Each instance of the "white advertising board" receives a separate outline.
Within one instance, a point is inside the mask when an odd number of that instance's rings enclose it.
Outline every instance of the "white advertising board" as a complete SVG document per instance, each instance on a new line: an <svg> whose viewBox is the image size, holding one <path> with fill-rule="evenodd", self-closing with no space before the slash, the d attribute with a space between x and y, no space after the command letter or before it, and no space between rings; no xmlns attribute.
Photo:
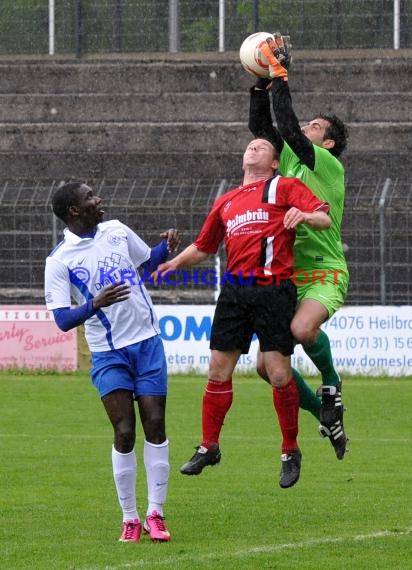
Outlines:
<svg viewBox="0 0 412 570"><path fill-rule="evenodd" d="M355 375L382 375L395 376L412 375L412 306L371 306L357 307L342 307L323 327L330 339L335 366L339 372ZM156 311L160 322L162 338L164 342L169 371L170 373L198 371L203 373L207 372L210 354L209 345L210 333L214 311L214 305L156 305ZM296 346L291 364L305 374L316 374L316 370L300 346ZM254 338L248 355L242 355L238 364L238 370L246 371L255 368L258 341Z"/></svg>

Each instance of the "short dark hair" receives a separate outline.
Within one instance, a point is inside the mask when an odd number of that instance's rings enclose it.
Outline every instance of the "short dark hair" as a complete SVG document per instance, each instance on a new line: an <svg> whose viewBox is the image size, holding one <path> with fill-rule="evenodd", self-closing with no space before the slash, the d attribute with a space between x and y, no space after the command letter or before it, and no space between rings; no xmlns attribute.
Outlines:
<svg viewBox="0 0 412 570"><path fill-rule="evenodd" d="M275 145L273 140L269 140L271 139L269 137L265 139L269 141L273 148L273 159L279 160L279 153Z"/></svg>
<svg viewBox="0 0 412 570"><path fill-rule="evenodd" d="M63 182L56 191L52 198L52 208L55 215L64 222L67 223L69 217L69 209L72 205L76 205L78 202L78 191L85 182L79 181Z"/></svg>
<svg viewBox="0 0 412 570"><path fill-rule="evenodd" d="M347 144L347 140L349 136L348 130L344 123L335 115L318 114L318 117L324 120L326 120L329 124L325 131L325 139L332 139L336 144L329 150L331 154L337 157L343 152Z"/></svg>

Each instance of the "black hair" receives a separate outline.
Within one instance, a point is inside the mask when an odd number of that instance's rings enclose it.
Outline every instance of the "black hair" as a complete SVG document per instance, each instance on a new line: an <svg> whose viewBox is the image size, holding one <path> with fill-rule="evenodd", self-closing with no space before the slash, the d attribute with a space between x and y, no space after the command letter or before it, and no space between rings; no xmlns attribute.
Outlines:
<svg viewBox="0 0 412 570"><path fill-rule="evenodd" d="M344 123L335 115L330 115L320 114L316 116L327 121L329 124L325 131L325 139L332 139L336 144L329 150L333 156L338 157L345 149L347 144L347 140L349 136L348 130Z"/></svg>
<svg viewBox="0 0 412 570"><path fill-rule="evenodd" d="M85 182L79 181L69 181L71 182L66 182L59 186L52 198L52 208L55 215L65 223L69 220L69 209L72 205L76 205L78 202L78 191Z"/></svg>
<svg viewBox="0 0 412 570"><path fill-rule="evenodd" d="M279 160L279 153L273 141L268 137L264 139L267 140L272 145L273 149L273 159L278 160Z"/></svg>

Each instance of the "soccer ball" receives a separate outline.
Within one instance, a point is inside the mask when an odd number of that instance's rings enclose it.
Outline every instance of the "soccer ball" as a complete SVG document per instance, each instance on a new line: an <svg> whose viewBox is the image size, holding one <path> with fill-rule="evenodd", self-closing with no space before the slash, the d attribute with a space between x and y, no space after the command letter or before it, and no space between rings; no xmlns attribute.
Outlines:
<svg viewBox="0 0 412 570"><path fill-rule="evenodd" d="M264 32L257 32L247 37L242 44L239 51L240 60L243 67L248 73L256 77L264 77L269 78L269 65L267 60L261 52L260 48L266 41L268 37L274 38L273 34Z"/></svg>

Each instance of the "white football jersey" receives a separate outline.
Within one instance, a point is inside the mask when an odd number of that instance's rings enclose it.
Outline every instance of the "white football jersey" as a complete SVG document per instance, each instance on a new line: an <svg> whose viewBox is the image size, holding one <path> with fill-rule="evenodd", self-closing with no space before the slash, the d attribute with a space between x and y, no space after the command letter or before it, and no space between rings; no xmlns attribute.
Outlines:
<svg viewBox="0 0 412 570"><path fill-rule="evenodd" d="M117 220L112 220L98 224L95 236L82 238L65 229L64 239L47 257L45 271L45 297L48 310L70 307L73 301L79 306L96 296L102 288L113 283L124 282L131 285L131 295L127 300L102 308L85 322L85 334L89 349L93 352L100 352L120 348L149 338L160 333L158 321L149 295L138 273L138 268L151 257L151 248L127 226Z"/></svg>

